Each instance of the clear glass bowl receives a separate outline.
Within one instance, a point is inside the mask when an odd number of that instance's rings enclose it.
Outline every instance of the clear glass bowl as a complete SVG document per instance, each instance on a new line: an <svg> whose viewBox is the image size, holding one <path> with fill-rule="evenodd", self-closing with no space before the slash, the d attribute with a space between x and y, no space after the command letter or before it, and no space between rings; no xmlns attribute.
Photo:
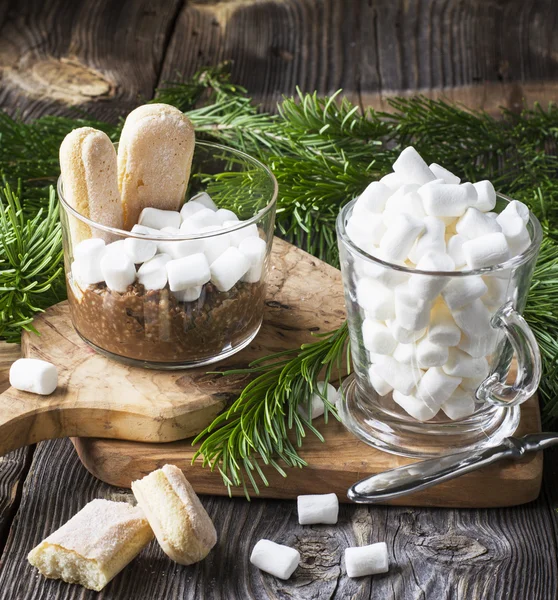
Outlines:
<svg viewBox="0 0 558 600"><path fill-rule="evenodd" d="M266 279L273 237L277 192L277 183L271 171L260 162L242 152L209 142L196 142L187 199L205 190L219 207L235 211L241 221L236 225L214 232L184 235L134 233L101 225L81 215L65 201L63 181L58 182L68 298L72 322L80 337L97 351L114 359L137 366L161 369L173 369L195 367L219 361L239 351L252 341L260 329L263 317ZM220 291L210 282L202 286L199 296L193 300L183 293L170 291L168 283L161 290L147 290L137 280L122 293L109 289L104 282L87 285L79 284L72 274L75 246L84 239L77 237L76 232L85 230L94 238L102 238L107 244L130 238L156 244L160 253L163 243L165 253L173 254L180 244L194 244L202 248L221 243L226 236L232 245L237 245L242 238L255 234L267 243L261 274L245 276L228 291Z"/></svg>

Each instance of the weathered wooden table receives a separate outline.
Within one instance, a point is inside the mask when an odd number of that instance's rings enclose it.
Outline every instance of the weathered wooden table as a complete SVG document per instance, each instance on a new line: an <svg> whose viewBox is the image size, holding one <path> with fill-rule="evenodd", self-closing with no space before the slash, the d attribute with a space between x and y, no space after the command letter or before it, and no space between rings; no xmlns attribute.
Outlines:
<svg viewBox="0 0 558 600"><path fill-rule="evenodd" d="M545 102L556 97L558 71L556 29L558 6L554 0L432 0L279 0L271 1L98 0L91 2L52 0L4 0L0 2L0 107L30 120L44 114L76 114L75 108L112 121L152 95L157 84L178 74L191 75L198 67L233 58L233 77L270 111L283 94L293 94L295 85L325 93L343 87L350 98L362 105L384 106L387 95L420 89L433 97L443 95L489 111L501 104L517 111L523 98ZM52 598L173 599L326 598L551 600L557 598L558 481L557 452L546 453L544 487L538 501L515 508L495 510L453 510L342 506L338 527L299 527L294 502L202 498L219 531L220 542L207 560L192 568L175 565L153 544L99 595L59 582L46 581L32 570L24 557L33 546L94 498L122 499L130 493L96 481L80 464L68 440L58 440L19 450L0 459L0 600L34 600ZM292 580L284 583L249 567L250 548L263 536L297 547L305 558ZM389 574L354 581L346 577L342 556L345 546L386 540L392 564ZM17 348L2 346L0 357L0 386L6 385L6 369L17 354Z"/></svg>

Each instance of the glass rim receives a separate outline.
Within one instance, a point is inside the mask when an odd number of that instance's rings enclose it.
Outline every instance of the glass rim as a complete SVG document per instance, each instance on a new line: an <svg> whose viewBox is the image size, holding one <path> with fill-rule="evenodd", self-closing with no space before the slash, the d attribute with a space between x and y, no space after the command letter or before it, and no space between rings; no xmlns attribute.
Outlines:
<svg viewBox="0 0 558 600"><path fill-rule="evenodd" d="M242 151L216 143L203 141L195 141L195 147L204 147L229 152L250 162L265 172L273 184L273 191L270 201L260 210L247 220L239 221L239 224L218 230L195 234L169 235L164 232L160 235L138 233L101 224L81 214L67 202L64 196L62 176L60 175L57 181L57 192L59 200L63 207L67 211L80 221L92 228L123 237L128 237L153 241L170 241L193 240L215 237L244 229L252 224L259 222L262 218L272 210L276 203L278 194L278 183L272 171L261 161Z"/></svg>
<svg viewBox="0 0 558 600"><path fill-rule="evenodd" d="M542 227L537 217L529 209L529 220L533 229L533 235L529 247L523 252L509 259L503 263L471 270L437 271L422 270L385 261L366 252L354 244L346 232L345 223L346 214L355 206L358 196L344 206L340 211L336 220L336 229L339 240L361 259L374 263L380 266L405 273L435 276L454 277L481 276L514 268L526 263L537 255L542 241ZM510 204L513 199L497 191L496 196Z"/></svg>

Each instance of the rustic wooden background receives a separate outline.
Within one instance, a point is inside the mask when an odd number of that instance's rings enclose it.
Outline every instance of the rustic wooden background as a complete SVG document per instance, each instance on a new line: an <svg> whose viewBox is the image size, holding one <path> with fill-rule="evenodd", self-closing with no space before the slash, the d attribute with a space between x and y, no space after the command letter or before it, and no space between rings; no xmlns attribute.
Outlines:
<svg viewBox="0 0 558 600"><path fill-rule="evenodd" d="M331 92L341 87L353 102L385 108L388 96L421 92L433 97L442 96L493 112L500 104L516 111L525 103L555 101L558 84L558 2L552 0L205 0L95 0L0 0L0 107L29 120L47 114L73 115L83 111L111 122L148 98L163 81L192 74L198 67L232 58L234 80L245 86L270 111L283 94L293 94L296 84L306 91ZM557 542L558 538L558 452L547 452L543 491L537 501L521 507L497 510L445 510L343 506L338 527L298 527L294 502L252 501L203 498L219 530L221 543L206 561L194 567L181 567L168 561L154 544L100 594L40 578L28 565L24 556L38 542L94 497L123 498L129 493L98 482L82 468L69 442L63 439L16 451L0 460L0 600L103 598L123 600L187 598L235 600L274 598L327 598L552 600L558 596ZM296 546L306 558L290 582L281 582L248 566L249 551L261 536ZM389 575L353 580L346 578L342 554L345 547L384 539L388 544L392 565ZM0 386L6 383L6 369L18 350L4 346L0 354Z"/></svg>

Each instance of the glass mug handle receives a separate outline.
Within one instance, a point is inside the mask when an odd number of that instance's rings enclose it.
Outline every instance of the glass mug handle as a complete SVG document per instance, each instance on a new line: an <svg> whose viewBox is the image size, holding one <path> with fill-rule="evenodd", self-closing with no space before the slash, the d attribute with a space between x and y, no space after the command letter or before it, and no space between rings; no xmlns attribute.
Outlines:
<svg viewBox="0 0 558 600"><path fill-rule="evenodd" d="M476 393L478 400L494 405L505 406L514 406L522 403L534 394L540 382L541 376L541 360L540 351L534 335L526 321L513 307L512 303L508 302L500 308L492 318L491 324L495 328L502 330L513 348L517 362L517 373L515 381L510 385L505 383L508 372L503 361L495 366L495 371L481 383Z"/></svg>

